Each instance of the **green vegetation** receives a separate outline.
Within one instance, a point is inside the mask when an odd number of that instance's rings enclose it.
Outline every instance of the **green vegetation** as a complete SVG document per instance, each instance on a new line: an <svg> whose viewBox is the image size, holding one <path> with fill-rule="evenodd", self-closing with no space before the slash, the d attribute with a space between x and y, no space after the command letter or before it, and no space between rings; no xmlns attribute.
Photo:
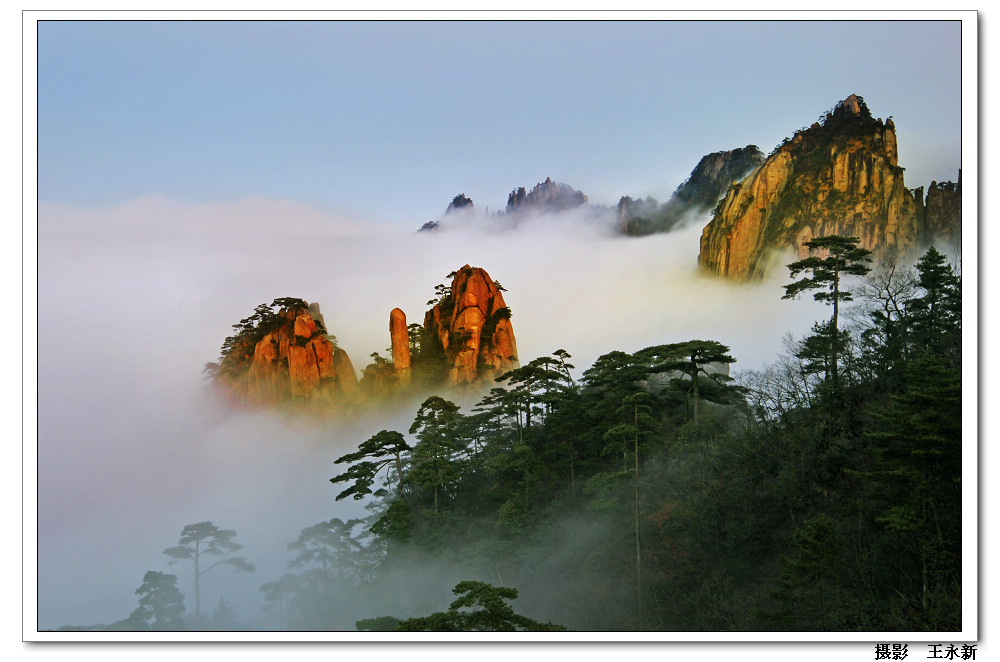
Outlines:
<svg viewBox="0 0 1000 662"><path fill-rule="evenodd" d="M270 304L259 304L251 315L233 325L233 334L225 339L220 350L220 359L218 363L212 362L206 364L203 371L209 379L218 376L235 377L249 366L254 346L268 334L276 330L287 322L287 311L306 310L310 305L302 299L291 297L275 298ZM328 333L321 319L315 319L318 331L322 334L336 347L337 343L336 338Z"/></svg>
<svg viewBox="0 0 1000 662"><path fill-rule="evenodd" d="M412 450L406 442L402 434L395 431L382 430L360 445L358 451L339 458L336 463L358 462L349 467L348 471L331 479L332 483L336 484L341 482L354 481L352 485L336 496L338 501L350 496L357 500L372 493L371 487L378 473L384 468L396 468L397 493L401 493L403 470L401 453Z"/></svg>
<svg viewBox="0 0 1000 662"><path fill-rule="evenodd" d="M830 254L788 265L794 274L810 275L788 286L787 295L811 291L834 308L831 320L818 321L810 337L786 340L786 352L765 368L729 377L730 348L716 340L691 340L603 354L575 380L570 354L561 348L498 377L495 386L467 411L437 394L423 400L407 430L381 430L335 461L345 469L330 480L341 490L336 498L364 501L370 517L345 521L334 518L305 528L289 546L288 572L259 586L279 628L290 630L542 630L799 631L916 632L961 630L962 503L961 277L933 248L911 269L889 266L870 271L853 238L827 237L810 242ZM234 552L233 533L205 522L185 527L179 546L165 550L171 558L195 561L195 626L200 625L198 583L200 555ZM182 626L169 577L148 576L150 588L141 627ZM218 622L234 620L220 604ZM219 560L239 568L243 559Z"/></svg>
<svg viewBox="0 0 1000 662"><path fill-rule="evenodd" d="M882 121L874 119L862 96L857 96L859 113L849 112L843 101L837 103L834 108L820 115L815 123L808 127L803 127L795 133L797 140L785 137L768 156L770 157L783 148L790 144L797 150L797 156L815 156L825 147L829 147L832 140L837 140L840 147L845 146L850 138L871 137L875 126L882 126Z"/></svg>
<svg viewBox="0 0 1000 662"><path fill-rule="evenodd" d="M853 238L827 237L811 242L829 254L788 265L794 274L808 276L788 286L788 295L810 291L833 307L833 318L816 324L813 336L787 342L789 353L765 369L731 378L717 366L735 362L724 343L696 340L603 355L574 382L564 349L498 377L497 384L468 414L437 397L433 406L448 417L428 419L426 401L410 431L435 439L435 453L401 453L402 479L373 502L373 530L385 547L370 590L377 590L418 554L439 559L459 577L517 586L526 609L575 629L768 630L946 630L960 627L960 279L935 251L928 252L908 279L896 268L886 285L885 273L871 275L854 298L845 280L868 274L867 257ZM414 628L453 628L446 611L409 621ZM390 629L406 627L399 610L385 610L401 618L375 619ZM853 298L860 302L844 326L841 308Z"/></svg>
<svg viewBox="0 0 1000 662"><path fill-rule="evenodd" d="M493 347L494 335L498 325L501 320L510 320L512 317L512 313L509 307L500 307L492 312L487 318L484 324L480 335L482 346L491 348Z"/></svg>
<svg viewBox="0 0 1000 662"><path fill-rule="evenodd" d="M869 272L870 251L859 247L857 238L832 235L805 242L810 251L825 251L828 257L811 256L788 265L790 276L794 278L807 271L812 275L785 286L786 293L782 298L795 298L804 291L821 290L814 294L814 300L826 302L833 307L833 315L829 324L821 326L815 338L826 347L830 376L836 383L838 379L839 325L839 309L841 301L851 301L853 297L850 292L841 288L841 279L847 275L864 276Z"/></svg>
<svg viewBox="0 0 1000 662"><path fill-rule="evenodd" d="M401 620L391 617L364 619L357 623L357 630L362 631L392 630L397 631L465 631L488 632L517 631L564 631L564 627L547 623L542 623L515 613L505 600L517 599L518 591L512 588L498 587L483 582L462 581L451 591L460 597L454 601L446 612L437 612L425 617L417 617Z"/></svg>
<svg viewBox="0 0 1000 662"><path fill-rule="evenodd" d="M226 338L221 348L221 355L224 359L235 347L251 347L268 333L278 328L283 323L283 318L280 314L280 310L291 310L308 308L308 304L301 299L285 297L276 299L270 304L260 304L254 309L254 313L233 325L234 334Z"/></svg>

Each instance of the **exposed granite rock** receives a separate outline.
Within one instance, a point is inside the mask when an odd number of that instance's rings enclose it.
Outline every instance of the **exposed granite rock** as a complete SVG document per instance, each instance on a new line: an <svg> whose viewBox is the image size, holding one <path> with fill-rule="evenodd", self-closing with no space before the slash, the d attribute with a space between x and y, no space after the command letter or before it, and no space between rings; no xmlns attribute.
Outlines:
<svg viewBox="0 0 1000 662"><path fill-rule="evenodd" d="M510 311L496 282L482 269L465 265L455 273L452 283L437 303L424 316L425 341L433 345L426 350L427 355L434 355L437 349L443 355L447 371L446 384L451 385L476 385L490 382L497 376L518 366L516 344L510 319Z"/></svg>
<svg viewBox="0 0 1000 662"><path fill-rule="evenodd" d="M786 139L761 165L742 181L733 185L715 209L713 220L702 231L699 265L707 273L737 280L751 280L763 277L776 253L791 247L801 259L809 253L804 243L819 236L838 235L859 237L861 246L873 252L876 260L910 256L920 249L925 235L937 236L937 228L924 224L918 199L904 185L902 168L898 166L895 128L892 120L874 119L861 98L853 94L827 113L824 119Z"/></svg>
<svg viewBox="0 0 1000 662"><path fill-rule="evenodd" d="M408 331L405 314L400 308L394 308L390 314L389 328L391 341L392 360L399 385L404 388L411 383L411 361Z"/></svg>
<svg viewBox="0 0 1000 662"><path fill-rule="evenodd" d="M918 200L923 202L921 233L923 244L939 243L949 247L959 247L961 243L962 200L961 171L958 172L958 182L931 182L924 199L920 189L915 193Z"/></svg>
<svg viewBox="0 0 1000 662"><path fill-rule="evenodd" d="M437 285L437 298L431 301L422 325L408 325L404 311L396 307L389 314L390 359L373 352L358 381L351 359L328 333L318 305L292 298L278 299L271 304L258 306L254 314L234 326L235 334L225 340L221 363L207 366L217 385L236 402L256 406L298 406L323 414L355 411L359 407L378 406L416 391L441 387L477 387L491 384L496 377L518 366L516 343L502 287L482 269L466 265L451 274L451 286Z"/></svg>
<svg viewBox="0 0 1000 662"><path fill-rule="evenodd" d="M351 402L357 401L360 391L354 367L347 353L338 347L335 347L333 357L334 372L337 377L337 384L342 392L346 395Z"/></svg>
<svg viewBox="0 0 1000 662"><path fill-rule="evenodd" d="M357 392L357 380L348 356L334 345L334 339L328 335L317 305L310 306L297 299L276 300L272 307L280 303L285 304L275 313L267 306L259 306L254 316L237 325L237 335L228 339L214 379L239 401L260 405L274 405L287 402L297 402L326 408L351 402Z"/></svg>
<svg viewBox="0 0 1000 662"><path fill-rule="evenodd" d="M391 361L386 360L376 352L371 355L373 362L365 366L362 372L362 376L358 384L360 391L368 403L388 400L399 392L399 380L398 375Z"/></svg>

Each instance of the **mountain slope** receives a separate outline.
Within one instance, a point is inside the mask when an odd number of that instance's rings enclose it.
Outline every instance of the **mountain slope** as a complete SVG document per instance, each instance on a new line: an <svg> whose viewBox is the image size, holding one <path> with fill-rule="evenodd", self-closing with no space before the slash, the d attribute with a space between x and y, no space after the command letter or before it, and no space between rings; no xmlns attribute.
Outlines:
<svg viewBox="0 0 1000 662"><path fill-rule="evenodd" d="M906 189L899 165L894 122L873 118L862 98L852 94L816 123L782 143L765 161L741 182L732 186L715 210L713 220L704 228L700 244L699 265L710 274L738 280L754 280L764 276L774 255L792 247L802 258L807 254L803 244L816 237L834 234L859 237L861 246L873 252L877 260L910 255L929 239L939 235L935 219L950 217L950 212L938 210L935 217L928 217L923 208L922 195Z"/></svg>
<svg viewBox="0 0 1000 662"><path fill-rule="evenodd" d="M713 153L703 156L686 181L679 185L667 202L662 205L652 198L634 200L627 196L622 197L617 206L619 232L629 235L642 235L669 231L691 214L702 214L711 210L734 182L740 180L763 162L765 157L754 144L747 147Z"/></svg>

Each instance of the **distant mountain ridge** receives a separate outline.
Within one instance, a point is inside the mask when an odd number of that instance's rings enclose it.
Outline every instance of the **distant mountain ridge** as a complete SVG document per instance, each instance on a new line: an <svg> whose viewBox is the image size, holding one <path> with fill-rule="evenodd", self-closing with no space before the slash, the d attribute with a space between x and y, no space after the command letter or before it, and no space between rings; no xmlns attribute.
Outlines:
<svg viewBox="0 0 1000 662"><path fill-rule="evenodd" d="M859 237L861 246L874 252L876 260L910 257L934 243L947 251L961 244L961 171L956 182L932 182L926 189L906 189L898 156L894 121L874 118L861 96L851 94L810 126L794 133L766 156L754 145L704 155L666 203L622 195L615 209L618 233L635 236L674 231L688 220L711 212L712 220L704 227L698 249L698 264L704 273L734 280L754 280L763 277L775 256L790 248L805 258L805 243L816 237L834 234ZM510 192L506 208L485 219L516 221L532 213L545 214L583 208L598 216L609 212L607 207L591 205L583 192L548 178L528 191L524 186ZM460 214L475 219L473 201L462 194L454 198L440 221L426 222L420 231L435 230Z"/></svg>
<svg viewBox="0 0 1000 662"><path fill-rule="evenodd" d="M764 154L753 144L746 147L712 153L702 157L688 178L675 191L667 202L661 205L651 197L638 200L623 195L617 206L618 228L622 234L641 235L671 231L689 215L707 213L714 207L733 183L743 178L764 161Z"/></svg>
<svg viewBox="0 0 1000 662"><path fill-rule="evenodd" d="M588 197L582 191L576 190L567 184L554 182L548 176L545 181L536 184L531 191L526 191L525 186L514 189L508 196L507 205L504 214L508 215L528 213L547 213L563 211L579 207L588 201Z"/></svg>

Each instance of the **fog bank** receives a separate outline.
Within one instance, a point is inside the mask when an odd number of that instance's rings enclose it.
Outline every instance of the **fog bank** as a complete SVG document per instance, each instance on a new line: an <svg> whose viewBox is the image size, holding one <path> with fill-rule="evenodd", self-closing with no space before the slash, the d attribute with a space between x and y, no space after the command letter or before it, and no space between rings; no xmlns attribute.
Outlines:
<svg viewBox="0 0 1000 662"><path fill-rule="evenodd" d="M828 311L811 300L781 301L786 272L758 285L736 285L700 276L695 268L702 222L673 233L633 239L614 235L612 220L571 213L528 218L509 229L498 219L475 218L431 233L390 226L321 212L293 202L257 199L199 205L153 196L110 207L84 209L43 203L39 209L38 338L39 417L38 554L40 628L106 623L125 618L138 603L134 593L147 569L175 573L190 614L194 606L190 566L168 565L162 549L176 544L183 525L206 520L234 530L256 572L237 583L223 567L202 579L202 610L211 612L221 596L236 604L242 619L260 618L260 585L280 577L291 554L284 548L304 527L335 516L344 519L365 514L358 502L335 502L334 460L383 427L405 430L415 412L401 412L396 420L362 420L346 428L332 424L314 425L272 413L229 413L212 398L200 373L206 361L214 361L233 324L273 298L291 296L319 303L329 329L360 371L371 353L389 347L388 311L400 306L410 322L421 322L435 285L464 264L482 267L505 287L521 363L561 348L571 353L579 374L603 353L699 338L729 344L738 369L757 368L774 357L787 330L800 335Z"/></svg>

